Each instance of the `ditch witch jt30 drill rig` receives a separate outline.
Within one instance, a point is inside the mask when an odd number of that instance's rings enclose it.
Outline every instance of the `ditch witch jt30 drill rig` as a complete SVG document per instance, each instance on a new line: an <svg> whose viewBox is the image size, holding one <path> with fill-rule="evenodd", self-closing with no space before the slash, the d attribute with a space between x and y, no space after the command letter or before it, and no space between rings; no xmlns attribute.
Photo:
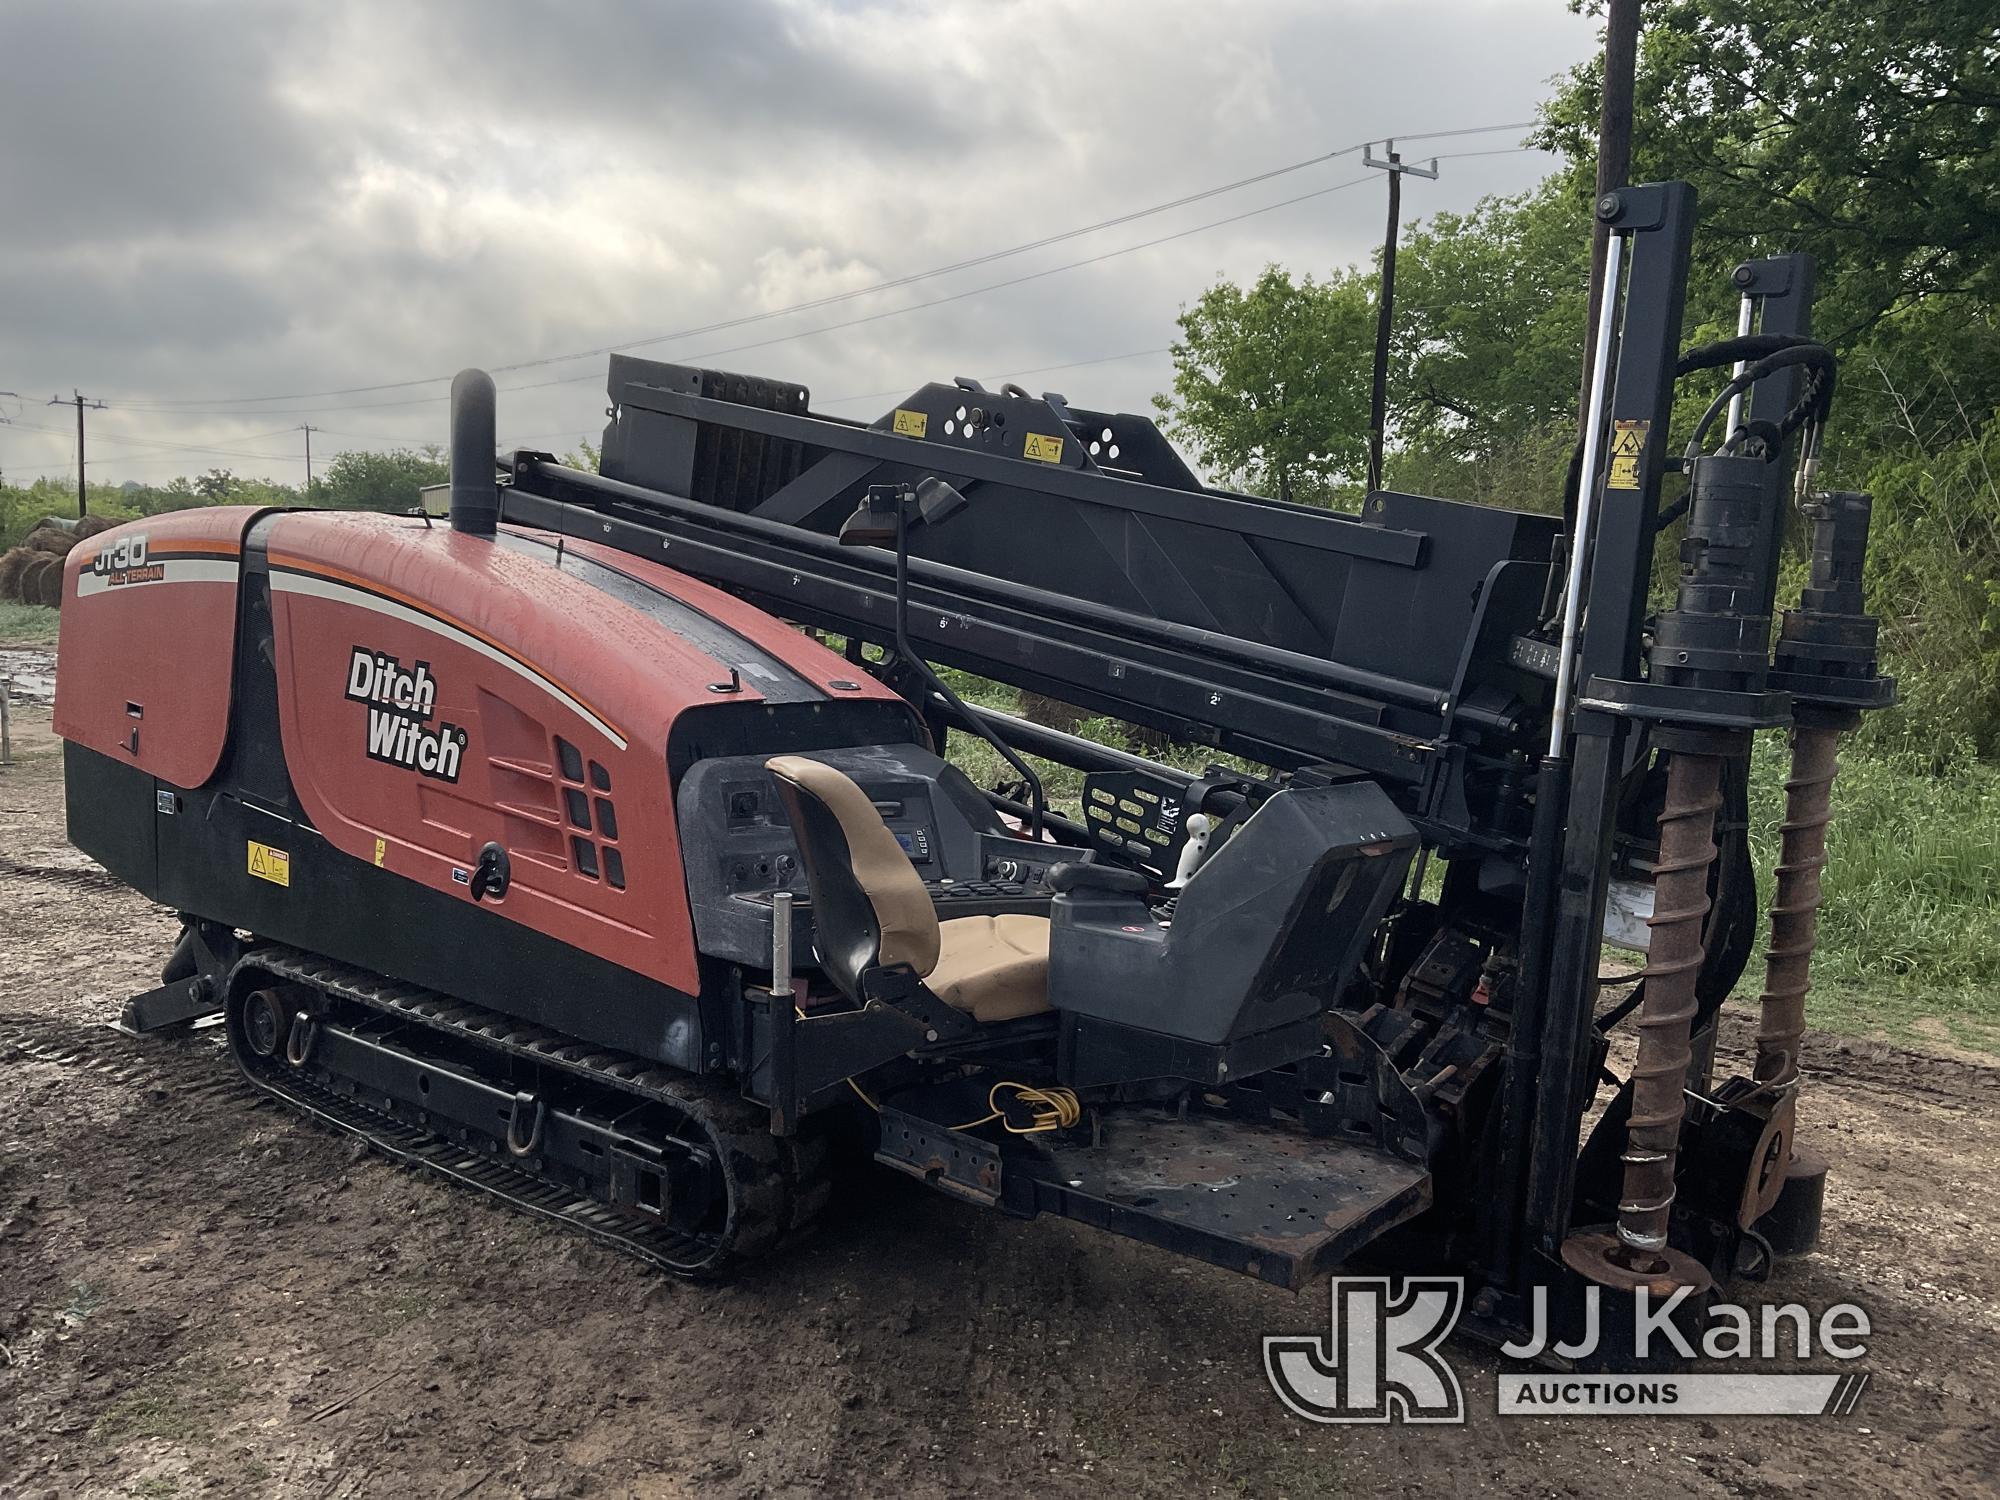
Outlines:
<svg viewBox="0 0 2000 1500"><path fill-rule="evenodd" d="M73 842L186 922L160 988L132 1001L127 1023L143 1031L221 1012L235 1059L253 1083L382 1150L595 1234L678 1274L711 1277L776 1247L828 1201L831 1145L845 1141L971 1205L1071 1219L1293 1288L1345 1261L1467 1277L1466 1326L1500 1335L1525 1326L1534 1288L1701 1292L1815 1243L1824 1169L1792 1141L1803 1012L1836 737L1889 695L1859 592L1869 501L1811 486L1834 361L1808 334L1812 267L1802 256L1742 265L1743 336L1679 356L1694 194L1667 182L1604 197L1613 253L1576 482L1562 519L1383 491L1352 516L1207 489L1145 420L968 381L926 385L872 424L815 415L801 386L614 356L601 473L496 449L493 382L468 370L452 389L450 518L219 509L152 518L105 533L70 554L57 702ZM1754 1072L1716 1081L1704 1043L1747 958L1757 908L1743 828L1749 737L1789 725L1795 750ZM1199 776L960 700L932 664L949 665L1232 755ZM1795 497L1811 528L1812 583L1771 641L1781 528ZM1678 600L1648 619L1655 539L1684 514ZM987 740L1015 779L986 789L942 758L949 734ZM1651 952L1628 995L1598 973L1607 921ZM1086 772L1076 818L1048 809L1031 757ZM1676 379L1717 389L1690 435L1669 433ZM1606 1070L1613 1027L1637 1028L1629 1077ZM1667 471L1685 475L1686 499L1662 508Z"/></svg>

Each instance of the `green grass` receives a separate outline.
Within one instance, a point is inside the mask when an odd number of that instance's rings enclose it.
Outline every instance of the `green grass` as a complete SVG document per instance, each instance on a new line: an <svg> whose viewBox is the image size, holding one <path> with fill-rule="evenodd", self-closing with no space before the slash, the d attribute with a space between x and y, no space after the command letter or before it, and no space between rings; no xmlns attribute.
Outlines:
<svg viewBox="0 0 2000 1500"><path fill-rule="evenodd" d="M1206 746L1141 744L1133 738L1129 727L1112 718L1085 719L1073 732L1103 744L1142 755L1190 773L1198 773L1213 763L1239 769L1258 770L1248 763ZM954 732L950 737L947 757L983 789L1018 780L1018 774L993 748L969 733ZM1048 809L1074 819L1079 818L1083 772L1032 756L1024 756L1042 781ZM939 673L968 704L1024 717L1020 695L1010 688L948 668Z"/></svg>
<svg viewBox="0 0 2000 1500"><path fill-rule="evenodd" d="M207 1437L215 1421L215 1409L236 1399L239 1387L230 1379L204 1379L204 1372L181 1369L161 1371L148 1377L110 1402L92 1425L92 1437L112 1448L137 1439L154 1439L185 1445Z"/></svg>
<svg viewBox="0 0 2000 1500"><path fill-rule="evenodd" d="M30 644L53 643L58 638L59 611L45 606L0 601L0 644Z"/></svg>
<svg viewBox="0 0 2000 1500"><path fill-rule="evenodd" d="M1848 747L1836 779L1809 1017L1817 1025L1840 1031L1883 1031L1899 1041L1942 1029L1948 1039L1977 1050L2000 1050L2000 997L1993 986L2000 969L2000 768L1969 762L1934 777L1908 761L1863 755ZM1788 749L1779 735L1760 736L1753 758L1751 804L1753 848L1765 893L1777 850ZM1761 971L1761 946L1744 983L1753 994Z"/></svg>

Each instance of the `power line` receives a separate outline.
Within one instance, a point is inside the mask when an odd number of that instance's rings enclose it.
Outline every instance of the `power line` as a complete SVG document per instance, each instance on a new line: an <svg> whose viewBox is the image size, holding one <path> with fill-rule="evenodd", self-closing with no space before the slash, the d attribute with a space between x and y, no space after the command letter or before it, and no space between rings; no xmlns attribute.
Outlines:
<svg viewBox="0 0 2000 1500"><path fill-rule="evenodd" d="M184 460L172 454L148 456L134 459L121 456L114 461L122 471L150 469L170 464L184 464ZM10 474L25 474L43 477L69 473L71 468L69 463L57 466L43 466L16 470L11 467L6 471ZM100 481L102 485L110 481Z"/></svg>
<svg viewBox="0 0 2000 1500"><path fill-rule="evenodd" d="M1362 176L1081 259L924 301L752 342L675 356L683 361L700 361L772 346L949 304L1104 262L1355 187L1372 179ZM448 393L335 406L292 409L287 415L347 412L440 403L448 398ZM592 371L583 374L502 387L502 393L538 390L600 379L600 372ZM164 415L248 415L242 410L213 409L181 411L128 405L127 409L155 410Z"/></svg>
<svg viewBox="0 0 2000 1500"><path fill-rule="evenodd" d="M1363 176L1113 250L929 300L753 342L681 356L689 360L707 360L866 324L963 300L1100 263L1357 186L1368 179ZM703 331L742 326L814 307L830 305L953 271L990 262L1224 193L1367 147L1367 143L1290 165L1081 228L887 282L783 308L638 341L642 345ZM153 440L99 439L143 452L163 449L219 456L274 460L281 455ZM292 410L286 415L305 415L325 411L338 412L436 403L446 397L432 396L373 403L350 403L342 406ZM525 369L635 346L629 343L494 367L502 371ZM1023 375L1169 352L1165 347L1052 365L1016 373ZM1442 138L1526 127L1534 122L1405 135L1404 141ZM126 409L184 416L245 414L220 411L205 412L134 402L120 404ZM596 372L507 387L511 391L527 391L598 379ZM304 429L306 435L308 473L310 477L310 432L319 429L306 423L236 439L245 442ZM906 386L889 391L824 399L826 405L902 394ZM429 382L407 381L322 394L344 394L403 388ZM1498 151L1448 153L1434 160L1511 153L1539 148L1517 147ZM407 441L385 435L348 433L365 441L395 443ZM260 403L302 397L242 398ZM31 430L55 432L28 424Z"/></svg>
<svg viewBox="0 0 2000 1500"><path fill-rule="evenodd" d="M1024 275L866 316L721 349L677 357L686 360L701 360L770 346L938 306L1102 262L1290 206L1351 187L1369 179L1357 178L1125 247ZM284 414L297 416L399 408L443 402L447 393L377 401L291 409ZM124 408L178 416L241 416L258 414L239 408L176 409L127 402ZM596 370L581 374L502 387L503 393L544 389L599 379ZM1540 148L1508 148L1508 154ZM493 367L498 370L521 368L517 365ZM1434 160L1453 159L1453 154L1443 154ZM549 362L576 356L557 356ZM402 382L403 387L424 382ZM1456 153L1461 156L1491 153Z"/></svg>
<svg viewBox="0 0 2000 1500"><path fill-rule="evenodd" d="M986 377L996 381L1015 381L1029 376L1172 353L1172 346L1157 347L1046 364ZM99 442L111 442L145 451L156 447L209 455L278 460L284 456L172 443L136 444L130 439L100 437ZM424 439L352 431L302 423L314 433L406 447L425 447ZM909 394L910 384L875 391L817 398L815 408L861 401L891 399ZM517 445L546 439L574 437L590 441L589 421L570 427L534 434L518 435L512 440ZM176 461L171 454L138 459L121 454L116 461L126 468L143 468ZM19 423L26 431L63 436L63 430ZM67 471L66 465L61 468L47 467L14 471L39 475ZM240 439L288 434L302 428L282 428Z"/></svg>
<svg viewBox="0 0 2000 1500"><path fill-rule="evenodd" d="M1363 150L1368 143L1364 141L1156 204L1016 245L856 288L760 312L587 349L491 366L491 373L507 373L717 332L837 304L1019 255L1225 194ZM372 393L450 381L451 374L308 392L234 397L177 398L149 404L149 409L167 410L201 406L241 406ZM1440 139L1530 128L1534 120L1403 135L1404 140Z"/></svg>
<svg viewBox="0 0 2000 1500"><path fill-rule="evenodd" d="M1173 346L1159 346L1154 348L1051 364L991 377L1000 381L1015 381L1028 376L1170 353ZM814 402L814 406L828 406L864 400L878 400L900 397L909 393L912 387L906 385L874 392L819 398Z"/></svg>
<svg viewBox="0 0 2000 1500"><path fill-rule="evenodd" d="M1551 149L1541 146L1528 145L1485 150L1444 153L1431 159L1435 161L1448 160L1458 160L1527 153L1549 153Z"/></svg>
<svg viewBox="0 0 2000 1500"><path fill-rule="evenodd" d="M285 455L254 452L240 449L181 443L158 439L108 436L100 434L98 442L141 452L167 449L196 454L278 460ZM49 428L34 424L14 422L9 424L20 430L63 436L70 436L64 429ZM243 442L294 432L297 427L286 427L267 433L252 434L235 440ZM129 455L119 455L121 462Z"/></svg>

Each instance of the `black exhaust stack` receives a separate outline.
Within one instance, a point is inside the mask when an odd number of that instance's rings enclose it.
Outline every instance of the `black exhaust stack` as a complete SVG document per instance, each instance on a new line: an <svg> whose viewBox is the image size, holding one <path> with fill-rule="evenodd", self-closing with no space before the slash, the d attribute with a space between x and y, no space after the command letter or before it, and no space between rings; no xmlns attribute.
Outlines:
<svg viewBox="0 0 2000 1500"><path fill-rule="evenodd" d="M467 367L454 378L450 394L450 490L449 523L455 531L490 538L496 533L499 505L496 471L496 388L492 377L482 370Z"/></svg>

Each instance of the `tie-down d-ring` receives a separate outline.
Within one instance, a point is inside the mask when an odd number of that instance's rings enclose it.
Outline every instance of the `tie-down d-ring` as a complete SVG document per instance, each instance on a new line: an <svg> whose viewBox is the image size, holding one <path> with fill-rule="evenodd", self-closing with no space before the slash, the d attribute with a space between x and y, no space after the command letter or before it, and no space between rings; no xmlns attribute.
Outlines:
<svg viewBox="0 0 2000 1500"><path fill-rule="evenodd" d="M318 1035L319 1023L301 1009L296 1014L286 1037L286 1059L293 1067L303 1067L309 1059Z"/></svg>
<svg viewBox="0 0 2000 1500"><path fill-rule="evenodd" d="M539 1147L542 1137L546 1113L545 1105L535 1093L516 1092L507 1127L506 1142L508 1151L517 1158L533 1154ZM521 1130L524 1120L532 1117L526 1138L522 1139Z"/></svg>

